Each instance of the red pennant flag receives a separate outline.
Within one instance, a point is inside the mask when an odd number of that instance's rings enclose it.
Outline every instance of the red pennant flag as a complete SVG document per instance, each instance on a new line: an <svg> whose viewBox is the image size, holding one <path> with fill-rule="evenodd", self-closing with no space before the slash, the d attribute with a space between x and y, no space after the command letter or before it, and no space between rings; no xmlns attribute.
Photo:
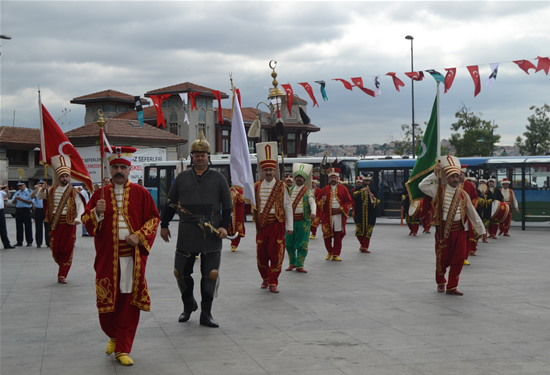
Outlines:
<svg viewBox="0 0 550 375"><path fill-rule="evenodd" d="M193 109L197 109L198 110L195 100L201 93L202 92L189 92L190 101L191 107L191 112Z"/></svg>
<svg viewBox="0 0 550 375"><path fill-rule="evenodd" d="M548 75L550 68L550 58L546 57L537 57L538 61L538 66L537 64L536 72L537 72L541 70L545 70L543 71Z"/></svg>
<svg viewBox="0 0 550 375"><path fill-rule="evenodd" d="M315 106L319 107L319 106L314 96L314 94L311 86L306 82L303 82L298 84L302 85L309 95L313 102L313 107Z"/></svg>
<svg viewBox="0 0 550 375"><path fill-rule="evenodd" d="M517 64L519 68L520 68L525 72L528 74L529 74L529 69L536 69L535 65L533 65L530 61L526 60L519 60L515 61L512 61Z"/></svg>
<svg viewBox="0 0 550 375"><path fill-rule="evenodd" d="M404 74L406 75L413 80L418 81L422 81L424 77L424 75L423 71L418 71L420 72L409 72Z"/></svg>
<svg viewBox="0 0 550 375"><path fill-rule="evenodd" d="M171 96L171 94L165 94L163 95L150 95L156 110L157 120L157 129L162 124L164 128L165 130L166 128L166 122L163 114L162 107L162 102Z"/></svg>
<svg viewBox="0 0 550 375"><path fill-rule="evenodd" d="M290 84L282 84L281 86L283 87L287 95L287 106L289 113L290 116L291 114L293 102L293 90Z"/></svg>
<svg viewBox="0 0 550 375"><path fill-rule="evenodd" d="M336 79L332 79L334 80L342 82L345 88L351 91L352 91L352 86L353 88L352 84L347 81L343 79L338 79L338 78Z"/></svg>
<svg viewBox="0 0 550 375"><path fill-rule="evenodd" d="M236 91L235 90L238 99L238 103L240 108L242 108L242 103L240 89L237 88Z"/></svg>
<svg viewBox="0 0 550 375"><path fill-rule="evenodd" d="M390 73L385 74L392 77L393 81L395 87L398 92L400 91L400 87L404 87L405 85L396 75L396 73L392 72L388 72Z"/></svg>
<svg viewBox="0 0 550 375"><path fill-rule="evenodd" d="M217 100L218 102L218 124L224 123L223 122L223 117L221 103L221 95L220 91L217 90L213 90L211 91Z"/></svg>
<svg viewBox="0 0 550 375"><path fill-rule="evenodd" d="M58 155L63 155L71 158L71 178L78 180L87 186L90 191L93 191L93 182L81 157L75 148L56 123L44 106L40 103L42 113L41 140L41 148L40 159L42 163L51 167L51 157Z"/></svg>
<svg viewBox="0 0 550 375"><path fill-rule="evenodd" d="M364 87L363 85L363 81L361 77L357 77L355 78L351 78L352 82L361 90L368 95L375 97L375 93L374 91Z"/></svg>
<svg viewBox="0 0 550 375"><path fill-rule="evenodd" d="M479 69L477 65L473 65L475 66L467 66L468 69L471 75L474 82L475 87L475 91L474 96L475 98L479 93L481 89L481 84L479 72Z"/></svg>
<svg viewBox="0 0 550 375"><path fill-rule="evenodd" d="M444 86L445 88L444 93L447 93L450 89L453 83L454 79L456 75L456 68L446 68L445 70L447 71L444 82Z"/></svg>

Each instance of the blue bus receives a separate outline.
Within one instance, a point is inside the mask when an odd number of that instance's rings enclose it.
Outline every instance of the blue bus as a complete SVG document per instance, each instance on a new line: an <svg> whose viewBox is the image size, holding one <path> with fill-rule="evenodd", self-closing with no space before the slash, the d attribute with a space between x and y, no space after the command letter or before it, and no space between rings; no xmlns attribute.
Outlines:
<svg viewBox="0 0 550 375"><path fill-rule="evenodd" d="M522 227L525 228L525 221L550 221L550 156L519 156L517 157L469 157L459 158L462 165L467 165L467 172L483 178L493 177L500 181L505 177L511 181L511 189L515 191L520 207L520 213L513 212L513 221L522 221ZM401 196L406 193L405 184L409 178L416 160L404 158L391 158L393 159L361 160L357 162L357 173L364 176L371 175L372 180L371 184L376 187L381 200L379 215L389 217L398 217L401 213Z"/></svg>

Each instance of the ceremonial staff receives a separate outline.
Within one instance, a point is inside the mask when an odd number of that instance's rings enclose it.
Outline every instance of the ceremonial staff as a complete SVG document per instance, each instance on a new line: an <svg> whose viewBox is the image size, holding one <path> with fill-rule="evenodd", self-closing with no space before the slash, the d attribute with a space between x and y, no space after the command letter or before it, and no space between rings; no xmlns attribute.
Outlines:
<svg viewBox="0 0 550 375"><path fill-rule="evenodd" d="M97 123L99 127L100 145L101 167L101 191L100 195L102 200L104 199L104 161L105 156L104 145L104 131L103 129L105 125L105 121L102 116L104 112L100 109L101 110L98 110L99 119L98 119Z"/></svg>

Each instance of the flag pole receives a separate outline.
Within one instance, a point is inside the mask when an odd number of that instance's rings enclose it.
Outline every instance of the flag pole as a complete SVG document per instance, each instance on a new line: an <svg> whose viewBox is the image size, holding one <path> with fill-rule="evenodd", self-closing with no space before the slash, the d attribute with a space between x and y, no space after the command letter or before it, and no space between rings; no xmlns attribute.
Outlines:
<svg viewBox="0 0 550 375"><path fill-rule="evenodd" d="M442 189L441 184L442 182L441 169L438 174L438 192L440 195L438 202L439 224L438 230L439 232L439 239L440 243L443 242L443 201L445 197L441 195ZM439 106L440 96L440 91L439 87L440 81L436 79L437 83L437 91L436 95L437 109L437 163L441 164L441 157L440 134L440 110Z"/></svg>
<svg viewBox="0 0 550 375"><path fill-rule="evenodd" d="M42 164L44 167L45 180L47 183L47 171L46 158L45 141L44 136L43 115L42 105L41 101L40 88L38 85L38 101L39 107L40 129L40 136L41 146Z"/></svg>
<svg viewBox="0 0 550 375"><path fill-rule="evenodd" d="M105 122L102 116L103 114L101 108L98 112L99 118L97 122L99 127L100 146L101 168L101 191L100 195L102 200L104 199L104 164L105 153L104 148L104 138L103 129L105 125Z"/></svg>

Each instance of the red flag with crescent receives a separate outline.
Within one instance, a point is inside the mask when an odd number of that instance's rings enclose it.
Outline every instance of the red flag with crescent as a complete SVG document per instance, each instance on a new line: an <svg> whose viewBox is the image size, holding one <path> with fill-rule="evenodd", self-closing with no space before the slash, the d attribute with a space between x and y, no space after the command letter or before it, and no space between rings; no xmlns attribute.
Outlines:
<svg viewBox="0 0 550 375"><path fill-rule="evenodd" d="M445 88L444 93L447 93L450 89L453 83L454 79L456 75L456 68L446 68L445 70L447 71L444 82L444 86Z"/></svg>
<svg viewBox="0 0 550 375"><path fill-rule="evenodd" d="M361 77L357 77L355 78L351 78L352 81L356 86L357 87L365 93L373 97L375 97L375 93L374 91L364 87L363 85L363 81Z"/></svg>
<svg viewBox="0 0 550 375"><path fill-rule="evenodd" d="M517 64L519 68L523 70L525 73L529 74L529 69L537 69L536 66L529 61L527 60L519 60L515 61L512 61Z"/></svg>
<svg viewBox="0 0 550 375"><path fill-rule="evenodd" d="M195 99L201 94L200 90L199 92L189 92L190 103L191 107L191 112L193 109L197 109L198 110Z"/></svg>
<svg viewBox="0 0 550 375"><path fill-rule="evenodd" d="M211 90L212 94L214 95L218 102L218 124L219 124L223 123L223 118L221 102L221 95L220 91L216 90Z"/></svg>
<svg viewBox="0 0 550 375"><path fill-rule="evenodd" d="M41 112L41 144L40 163L51 167L51 157L58 155L62 155L71 159L71 178L80 181L88 187L89 191L93 191L93 182L81 157L75 148L62 131L44 106L40 102Z"/></svg>
<svg viewBox="0 0 550 375"><path fill-rule="evenodd" d="M475 90L474 97L476 97L479 93L481 89L481 84L479 72L479 69L477 65L473 65L475 66L467 66L468 69L472 77L475 86Z"/></svg>
<svg viewBox="0 0 550 375"><path fill-rule="evenodd" d="M150 95L156 110L157 124L157 129L161 124L166 130L166 122L163 114L162 107L162 102L171 96L171 94L165 94L163 95Z"/></svg>
<svg viewBox="0 0 550 375"><path fill-rule="evenodd" d="M398 92L400 91L400 87L404 87L406 85L397 77L395 72L389 72L385 75L391 76L395 87Z"/></svg>
<svg viewBox="0 0 550 375"><path fill-rule="evenodd" d="M404 74L406 75L413 80L418 81L422 81L424 77L424 75L423 71L418 71L420 72L408 72Z"/></svg>
<svg viewBox="0 0 550 375"><path fill-rule="evenodd" d="M290 84L282 84L281 86L283 87L286 93L287 97L287 106L289 113L290 116L291 114L293 102L293 98L294 94L293 95L293 90Z"/></svg>
<svg viewBox="0 0 550 375"><path fill-rule="evenodd" d="M342 82L345 88L351 91L352 91L352 87L353 87L351 83L343 79L342 79L336 78L338 79L333 79L333 80Z"/></svg>
<svg viewBox="0 0 550 375"><path fill-rule="evenodd" d="M311 86L306 82L301 82L303 83L298 83L303 86L306 91L309 95L313 102L312 106L314 107L315 106L319 107L319 106L314 96L314 94Z"/></svg>

